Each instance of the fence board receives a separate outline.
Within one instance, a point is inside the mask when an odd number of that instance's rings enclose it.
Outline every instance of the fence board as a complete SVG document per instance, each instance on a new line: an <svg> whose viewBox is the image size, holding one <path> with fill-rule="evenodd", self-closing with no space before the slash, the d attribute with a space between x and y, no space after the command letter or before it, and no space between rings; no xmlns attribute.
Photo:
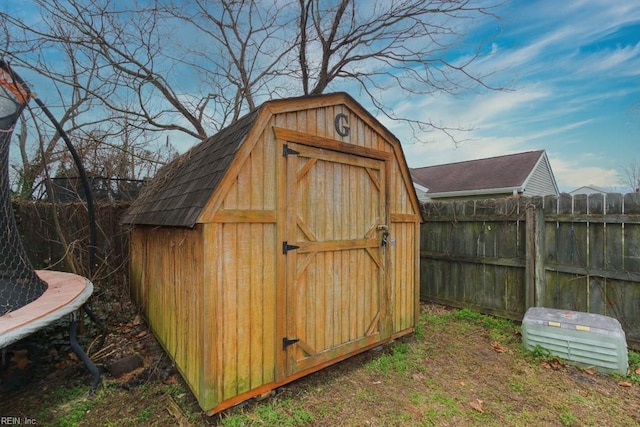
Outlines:
<svg viewBox="0 0 640 427"><path fill-rule="evenodd" d="M565 194L558 197L493 199L479 201L433 202L422 205L424 220L421 236L421 298L458 307L471 307L487 313L520 320L530 304L602 314L617 318L624 327L629 344L640 349L640 229L640 194L613 194L571 197ZM524 215L526 210L539 212L535 215Z"/></svg>
<svg viewBox="0 0 640 427"><path fill-rule="evenodd" d="M587 224L588 228L588 239L589 245L588 264L588 268L593 269L605 269L606 238L607 232L607 224L595 222L591 222Z"/></svg>
<svg viewBox="0 0 640 427"><path fill-rule="evenodd" d="M623 237L624 241L623 246L624 259L623 260L623 270L634 271L640 271L640 224L624 224L623 229Z"/></svg>
<svg viewBox="0 0 640 427"><path fill-rule="evenodd" d="M608 312L606 304L607 296L606 292L607 288L608 279L596 276L592 276L589 278L588 299L587 304L588 304L586 312L600 313L608 316Z"/></svg>
<svg viewBox="0 0 640 427"><path fill-rule="evenodd" d="M89 278L100 287L103 278L113 286L125 287L128 268L128 236L126 231L122 229L120 222L129 205L125 203L96 203L94 207L97 225L95 262L89 274L88 252L89 240L87 207L81 203L50 204L52 203L15 200L12 203L19 233L32 265L37 269L52 269L76 273ZM76 272L67 261L66 254L74 259ZM56 216L61 229L55 230L53 215Z"/></svg>

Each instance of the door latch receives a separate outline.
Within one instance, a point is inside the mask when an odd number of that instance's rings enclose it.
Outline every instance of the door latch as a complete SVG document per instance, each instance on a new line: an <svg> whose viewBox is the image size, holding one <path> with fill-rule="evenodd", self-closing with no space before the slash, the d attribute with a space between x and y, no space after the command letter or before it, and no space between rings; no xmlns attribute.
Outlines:
<svg viewBox="0 0 640 427"><path fill-rule="evenodd" d="M385 230L382 236L381 246L384 247L386 247L388 242L389 232Z"/></svg>

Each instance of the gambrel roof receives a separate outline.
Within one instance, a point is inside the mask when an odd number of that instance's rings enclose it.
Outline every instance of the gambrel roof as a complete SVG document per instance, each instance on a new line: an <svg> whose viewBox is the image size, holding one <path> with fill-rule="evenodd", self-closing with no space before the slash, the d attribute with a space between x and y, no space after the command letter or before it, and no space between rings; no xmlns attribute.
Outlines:
<svg viewBox="0 0 640 427"><path fill-rule="evenodd" d="M398 139L392 134L348 94L341 93L325 94L267 101L255 110L245 115L229 126L195 146L190 150L162 168L154 178L142 191L140 195L132 204L122 222L128 224L187 227L194 227L203 211L236 158L238 151L265 123L269 115L296 107L306 109L331 105L344 105L357 112L360 117L373 124L397 150L398 161L402 164L404 179L407 183L411 182L403 152Z"/></svg>
<svg viewBox="0 0 640 427"><path fill-rule="evenodd" d="M241 145L252 127L259 112L259 108L241 118L228 127L199 144L162 168L155 177L143 190L141 194L134 202L123 220L124 224L163 225L193 227L199 215L231 163L237 150Z"/></svg>
<svg viewBox="0 0 640 427"><path fill-rule="evenodd" d="M483 195L514 194L539 195L558 194L558 188L545 151L539 150L489 158L411 169L411 173L414 183L428 189L426 195L431 198L479 196Z"/></svg>

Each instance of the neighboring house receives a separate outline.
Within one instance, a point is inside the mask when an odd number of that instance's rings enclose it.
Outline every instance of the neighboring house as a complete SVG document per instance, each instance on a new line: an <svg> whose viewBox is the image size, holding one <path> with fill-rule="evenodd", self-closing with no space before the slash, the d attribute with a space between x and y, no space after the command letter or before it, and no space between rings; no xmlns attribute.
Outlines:
<svg viewBox="0 0 640 427"><path fill-rule="evenodd" d="M545 150L540 150L515 154L427 167L410 169L416 192L421 201L438 199L503 197L514 195L541 196L560 194Z"/></svg>
<svg viewBox="0 0 640 427"><path fill-rule="evenodd" d="M574 189L568 193L573 196L578 195L602 194L619 193L623 194L631 192L631 189L628 187L606 187L606 188L593 185L587 185Z"/></svg>
<svg viewBox="0 0 640 427"><path fill-rule="evenodd" d="M589 185L587 186L583 186L575 189L569 192L569 194L573 195L582 194L605 194L609 192L605 189L594 185Z"/></svg>

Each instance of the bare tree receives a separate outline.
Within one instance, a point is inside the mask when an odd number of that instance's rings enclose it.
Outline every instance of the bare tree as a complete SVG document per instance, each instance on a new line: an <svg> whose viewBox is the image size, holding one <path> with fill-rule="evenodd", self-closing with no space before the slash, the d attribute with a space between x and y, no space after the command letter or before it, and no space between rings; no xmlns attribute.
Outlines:
<svg viewBox="0 0 640 427"><path fill-rule="evenodd" d="M473 73L471 66L480 55L479 49L460 59L461 55L452 55L453 50L459 48L465 36L463 22L481 16L495 16L492 11L497 5L467 0L410 0L369 2L366 6L354 0L323 1L319 0L299 0L299 30L301 37L298 47L299 70L305 95L323 93L336 81L348 81L360 87L378 111L393 119L408 122L416 133L438 129L450 135L449 128L415 118L397 116L381 94L390 89L403 92L407 97L427 96L437 92L455 93L476 86L495 89L486 83L487 76Z"/></svg>
<svg viewBox="0 0 640 427"><path fill-rule="evenodd" d="M5 13L2 21L7 39L3 55L10 58L14 67L29 70L37 96L45 96L48 104L55 110L58 122L77 144L100 135L101 144L113 151L111 158L131 158L137 168L128 170L126 174L113 177L132 178L142 173L150 177L161 162L167 161L175 150L154 144L162 135L148 130L176 129L173 123L156 125L153 119L146 116L153 101L150 95L148 106L141 107L135 103L144 103L144 84L137 86L117 71L124 67L120 59L118 64L105 60L108 49L99 50L100 32L108 33L118 28L100 21L109 17L101 16L98 1L89 5L97 8L84 15L84 21L74 19L73 11L79 14L88 10L79 2L65 3L67 8L58 2L36 1L42 9L42 27L31 25ZM23 118L21 129L16 137L20 154L20 164L12 163L17 180L16 190L19 195L29 198L36 182L46 178L45 167L58 167L68 159L68 153L60 144L60 136L35 105L31 104L29 111ZM204 135L199 118L193 121L200 129L187 128L191 136ZM86 158L90 170L97 169L91 159ZM36 73L45 78L37 80ZM88 26L87 21L96 27ZM143 23L139 28L149 24Z"/></svg>
<svg viewBox="0 0 640 427"><path fill-rule="evenodd" d="M198 72L202 81L218 83L216 96L227 105L228 114L220 114L222 123L237 120L242 113L255 109L259 99L290 95L296 91L292 87L290 66L293 61L292 53L297 41L297 36L287 37L288 17L282 12L294 4L287 2L263 2L228 0L213 2L205 0L186 0L178 3L166 2L162 10L170 16L177 18L186 32L196 34L201 43L185 42L180 43L183 62Z"/></svg>
<svg viewBox="0 0 640 427"><path fill-rule="evenodd" d="M20 155L21 163L12 165L17 176L19 183L16 189L19 196L29 197L36 181L43 178L45 170L49 164L54 164L59 161L61 152L60 143L61 138L47 118L35 106L30 105L26 114L22 117L20 131L17 135L18 147ZM69 96L59 96L58 107L62 112L58 119L60 125L67 129L67 133L74 134L81 133L86 126L96 126L101 121L94 116L89 121L78 121L79 117L90 112L93 100L78 84L70 88ZM49 86L60 93L60 87L55 81ZM71 52L69 63L74 64L73 54ZM30 134L36 135L30 139ZM35 139L36 143L29 142Z"/></svg>
<svg viewBox="0 0 640 427"><path fill-rule="evenodd" d="M6 56L10 56L15 65L28 67L46 77L70 86L79 85L117 119L126 117L129 125L152 130L176 130L197 138L206 137L207 133L202 126L204 110L210 99L207 95L194 103L179 91L180 81L168 81L176 64L163 56L164 40L171 40L169 27L161 25L159 15L152 2L145 2L144 7L129 2L123 3L106 0L72 0L61 2L54 0L33 0L40 10L41 22L36 27L7 13L0 14L13 34L20 33L24 35L19 39L15 38ZM57 72L61 62L51 54L61 49L73 50L77 64L72 74ZM77 78L77 74L91 74L94 83ZM40 52L36 58L28 52Z"/></svg>
<svg viewBox="0 0 640 427"><path fill-rule="evenodd" d="M630 192L640 192L640 161L635 160L631 162L624 167L619 177L620 183L625 186L629 188Z"/></svg>
<svg viewBox="0 0 640 427"><path fill-rule="evenodd" d="M411 97L427 96L437 92L451 93L477 86L494 89L486 83L487 75L476 75L471 66L479 56L479 49L459 60L462 55L452 55L452 50L458 48L464 37L464 23L480 16L495 17L492 11L497 5L466 0L410 0L394 1L380 0L363 3L352 0L307 0L268 2L225 0L213 3L205 0L187 0L165 6L165 10L182 21L185 28L194 28L197 35L208 42L188 46L191 66L198 67L206 77L234 90L222 97L234 108L233 118L237 119L239 110L255 109L257 99L296 95L312 95L348 85L367 94L372 105L391 119L407 121L417 133L437 128L448 133L449 128L418 119L396 115L384 99L385 90L399 90Z"/></svg>
<svg viewBox="0 0 640 427"><path fill-rule="evenodd" d="M438 129L450 135L453 128L432 123L419 116L408 116L395 112L384 96L391 90L413 99L441 92L453 93L478 86L493 89L487 82L489 76L474 73L473 65L479 57L480 47L463 55L455 51L464 41L467 24L477 17L495 18L493 5L483 0L373 0L365 2L354 0L282 0L274 1L224 0L153 0L122 2L111 0L30 0L40 15L36 23L0 7L0 20L9 41L1 55L11 60L14 66L30 70L53 82L67 118L66 126L81 139L83 129L100 130L115 139L125 128L138 130L147 138L154 132L171 132L201 140L267 99L321 93L331 90L348 90L368 96L368 104L391 119L404 121L412 127L418 140L427 131Z"/></svg>

